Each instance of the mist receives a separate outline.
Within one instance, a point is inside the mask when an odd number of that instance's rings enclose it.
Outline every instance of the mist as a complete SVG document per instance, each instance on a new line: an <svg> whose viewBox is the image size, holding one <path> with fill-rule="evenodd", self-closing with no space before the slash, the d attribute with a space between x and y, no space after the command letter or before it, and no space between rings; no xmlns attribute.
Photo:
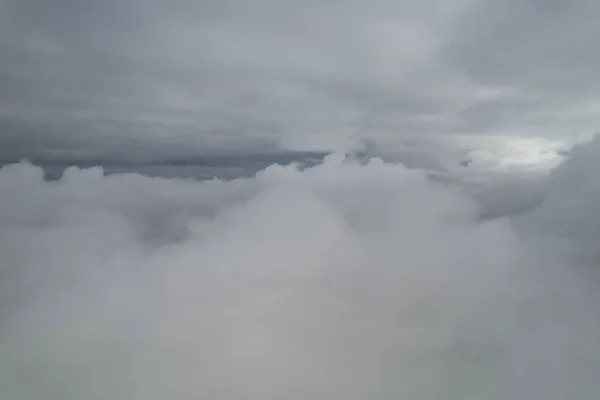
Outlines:
<svg viewBox="0 0 600 400"><path fill-rule="evenodd" d="M376 158L364 162L333 152L322 163L306 168L273 164L251 177L225 181L151 177L133 173L105 174L102 168L68 168L59 180L45 181L43 169L25 161L0 168L0 392L5 399L425 399L591 399L598 393L600 366L600 300L595 279L598 264L596 219L600 183L596 177L598 139L575 147L569 158L554 169L525 174L525 168L468 174L451 173L448 179L433 179L430 171Z"/></svg>

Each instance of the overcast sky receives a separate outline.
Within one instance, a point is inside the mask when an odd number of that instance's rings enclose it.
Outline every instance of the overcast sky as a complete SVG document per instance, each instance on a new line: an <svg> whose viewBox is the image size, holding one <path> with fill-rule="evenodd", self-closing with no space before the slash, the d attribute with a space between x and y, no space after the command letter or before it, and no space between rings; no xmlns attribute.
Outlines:
<svg viewBox="0 0 600 400"><path fill-rule="evenodd" d="M564 137L596 131L600 121L600 41L600 3L594 0L418 0L333 0L329 1L257 0L102 0L0 0L0 138L3 155L28 155L43 149L68 151L145 142L158 147L176 144L201 148L335 148L351 146L364 138L388 139L428 135L506 135Z"/></svg>

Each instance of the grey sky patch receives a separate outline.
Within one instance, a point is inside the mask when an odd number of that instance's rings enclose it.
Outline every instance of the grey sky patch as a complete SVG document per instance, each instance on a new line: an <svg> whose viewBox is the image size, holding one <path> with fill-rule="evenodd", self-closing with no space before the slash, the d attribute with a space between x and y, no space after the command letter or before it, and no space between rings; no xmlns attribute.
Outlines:
<svg viewBox="0 0 600 400"><path fill-rule="evenodd" d="M0 85L0 134L18 148L26 139L31 148L47 134L60 144L80 138L93 142L118 143L121 137L140 142L175 142L210 148L238 148L270 146L333 147L352 146L358 138L459 134L567 135L596 130L598 105L594 100L600 89L592 80L600 66L597 20L598 6L592 1L566 2L562 1L484 2L427 0L419 2L377 0L373 2L345 1L312 2L260 0L250 2L238 1L79 1L3 0L0 21ZM16 135L14 131L33 131L32 125L44 127L28 137Z"/></svg>
<svg viewBox="0 0 600 400"><path fill-rule="evenodd" d="M597 2L584 0L575 2L526 0L502 2L481 2L473 7L464 15L461 23L445 48L446 57L478 84L496 85L509 87L518 95L508 101L514 105L528 103L520 112L515 111L507 112L491 110L484 117L477 112L482 108L479 104L468 111L493 127L496 119L501 118L509 122L506 129L525 129L531 132L542 129L546 135L571 135L576 132L596 131L598 123L597 115L600 86L596 84L600 60L597 38L600 34L597 19L600 14L600 6Z"/></svg>

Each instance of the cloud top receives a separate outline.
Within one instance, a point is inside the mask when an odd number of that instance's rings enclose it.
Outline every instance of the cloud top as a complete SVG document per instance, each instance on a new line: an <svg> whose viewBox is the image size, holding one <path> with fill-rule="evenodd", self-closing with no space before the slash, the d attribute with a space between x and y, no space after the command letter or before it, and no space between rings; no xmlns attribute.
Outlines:
<svg viewBox="0 0 600 400"><path fill-rule="evenodd" d="M569 196L586 197L597 183L572 172L592 166L596 142L578 151L552 175L541 207L528 214L555 224L541 230L528 219L520 226L513 217L478 219L483 202L451 184L431 181L426 172L375 159L363 164L333 153L321 164L305 170L273 164L252 178L224 182L150 178L135 174L104 175L101 168L67 170L59 181L45 182L40 168L23 162L0 169L0 254L0 386L4 396L14 398L160 399L197 397L231 399L333 399L396 398L417 399L483 397L491 399L520 398L542 399L587 398L597 391L598 347L597 291L584 272L572 268L572 253L555 251L546 235L577 226L570 238L576 245L589 246L594 235L569 206ZM592 216L596 203L587 199L578 213ZM576 177L579 190L565 190L565 176Z"/></svg>

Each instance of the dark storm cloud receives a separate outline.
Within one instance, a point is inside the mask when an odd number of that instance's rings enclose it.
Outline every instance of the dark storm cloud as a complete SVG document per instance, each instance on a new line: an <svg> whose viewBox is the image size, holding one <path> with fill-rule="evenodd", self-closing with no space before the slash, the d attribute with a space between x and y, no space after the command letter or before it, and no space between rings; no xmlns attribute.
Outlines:
<svg viewBox="0 0 600 400"><path fill-rule="evenodd" d="M600 64L596 43L598 6L591 2L491 2L429 0L420 2L378 0L373 2L346 1L310 2L261 0L253 1L77 1L5 0L0 3L0 128L3 153L16 154L18 148L35 147L41 138L61 149L68 140L95 144L133 142L193 144L202 148L285 146L290 147L348 147L365 137L455 133L478 134L569 134L574 131L594 130L596 107L592 101L600 88L591 82Z"/></svg>

